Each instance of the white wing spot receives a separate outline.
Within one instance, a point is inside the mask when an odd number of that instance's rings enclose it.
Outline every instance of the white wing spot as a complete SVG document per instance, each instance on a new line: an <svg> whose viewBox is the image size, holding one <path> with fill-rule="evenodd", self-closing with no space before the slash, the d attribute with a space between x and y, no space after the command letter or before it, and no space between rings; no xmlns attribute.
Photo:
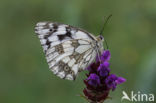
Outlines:
<svg viewBox="0 0 156 103"><path fill-rule="evenodd" d="M63 58L63 60L61 60L65 63L68 63L70 59L68 55L67 57Z"/></svg>
<svg viewBox="0 0 156 103"><path fill-rule="evenodd" d="M48 24L45 22L40 22L35 25L37 26L42 26Z"/></svg>
<svg viewBox="0 0 156 103"><path fill-rule="evenodd" d="M38 30L40 29L43 29L43 26L38 26L34 28Z"/></svg>
<svg viewBox="0 0 156 103"><path fill-rule="evenodd" d="M83 31L78 31L77 33L76 31L75 38L75 39L88 38L89 38L86 33L82 32Z"/></svg>
<svg viewBox="0 0 156 103"><path fill-rule="evenodd" d="M51 62L47 64L49 64L49 68L51 68L57 63L54 61Z"/></svg>
<svg viewBox="0 0 156 103"><path fill-rule="evenodd" d="M60 77L60 78L64 78L65 76L65 72L63 71L60 72L56 75Z"/></svg>
<svg viewBox="0 0 156 103"><path fill-rule="evenodd" d="M80 61L79 65L79 69L80 68L84 61Z"/></svg>
<svg viewBox="0 0 156 103"><path fill-rule="evenodd" d="M90 51L87 51L83 57L84 58L85 58L90 54L91 56L90 52L91 54L92 50L88 50Z"/></svg>
<svg viewBox="0 0 156 103"><path fill-rule="evenodd" d="M44 38L44 35L38 35L39 38L42 39Z"/></svg>
<svg viewBox="0 0 156 103"><path fill-rule="evenodd" d="M83 63L81 66L83 69L84 70L87 65L88 61L87 63Z"/></svg>
<svg viewBox="0 0 156 103"><path fill-rule="evenodd" d="M66 31L58 31L54 33L52 34L54 35L61 35L66 34Z"/></svg>
<svg viewBox="0 0 156 103"><path fill-rule="evenodd" d="M51 36L47 39L52 42L54 41L57 41L58 39L58 37L56 36Z"/></svg>
<svg viewBox="0 0 156 103"><path fill-rule="evenodd" d="M61 43L60 41L56 41L56 42L51 43L51 47L55 46Z"/></svg>
<svg viewBox="0 0 156 103"><path fill-rule="evenodd" d="M46 55L47 55L55 51L55 47L52 47L48 49L46 53Z"/></svg>
<svg viewBox="0 0 156 103"><path fill-rule="evenodd" d="M66 79L71 80L73 80L73 76L70 74L69 73L66 77Z"/></svg>
<svg viewBox="0 0 156 103"><path fill-rule="evenodd" d="M82 53L86 51L90 48L92 47L89 45L81 45L75 49L75 51L81 54Z"/></svg>
<svg viewBox="0 0 156 103"><path fill-rule="evenodd" d="M53 28L53 23L50 23L49 26L51 28Z"/></svg>
<svg viewBox="0 0 156 103"><path fill-rule="evenodd" d="M36 32L36 33L45 35L46 34L49 32L49 29L42 29L37 31Z"/></svg>
<svg viewBox="0 0 156 103"><path fill-rule="evenodd" d="M66 31L66 27L65 29L66 25L61 25L58 27L58 31Z"/></svg>
<svg viewBox="0 0 156 103"><path fill-rule="evenodd" d="M72 71L73 70L76 75L78 71L78 64L76 64L72 67Z"/></svg>
<svg viewBox="0 0 156 103"><path fill-rule="evenodd" d="M72 66L76 61L74 58L68 62L68 66L71 67L72 67Z"/></svg>
<svg viewBox="0 0 156 103"><path fill-rule="evenodd" d="M42 45L46 43L46 39L40 39L40 41Z"/></svg>
<svg viewBox="0 0 156 103"><path fill-rule="evenodd" d="M86 61L89 61L91 57L91 55L89 55L86 59Z"/></svg>
<svg viewBox="0 0 156 103"><path fill-rule="evenodd" d="M79 44L89 44L89 42L82 40L78 40Z"/></svg>
<svg viewBox="0 0 156 103"><path fill-rule="evenodd" d="M93 62L96 57L96 51L94 49L91 55L92 55L92 56L89 61L89 64Z"/></svg>
<svg viewBox="0 0 156 103"><path fill-rule="evenodd" d="M58 66L56 66L51 69L51 70L54 74L58 73L59 69Z"/></svg>
<svg viewBox="0 0 156 103"><path fill-rule="evenodd" d="M45 45L43 46L42 46L44 51L45 51L49 48L47 47L49 46Z"/></svg>
<svg viewBox="0 0 156 103"><path fill-rule="evenodd" d="M64 57L68 56L72 54L72 52L67 52L65 53L60 55L55 59L56 61L57 62L64 58Z"/></svg>
<svg viewBox="0 0 156 103"><path fill-rule="evenodd" d="M64 51L65 52L73 51L72 52L74 51L74 47L69 47L71 48L65 48Z"/></svg>
<svg viewBox="0 0 156 103"><path fill-rule="evenodd" d="M52 60L60 54L57 52L54 53L50 54L46 57L47 61L48 62Z"/></svg>
<svg viewBox="0 0 156 103"><path fill-rule="evenodd" d="M66 48L71 47L71 44L69 43L64 43L62 44L63 48Z"/></svg>

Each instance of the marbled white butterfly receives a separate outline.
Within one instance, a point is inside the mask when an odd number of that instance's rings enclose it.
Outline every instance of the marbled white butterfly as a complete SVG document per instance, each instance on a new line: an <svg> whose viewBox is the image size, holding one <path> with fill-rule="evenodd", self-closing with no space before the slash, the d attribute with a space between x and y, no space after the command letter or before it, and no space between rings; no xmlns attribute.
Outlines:
<svg viewBox="0 0 156 103"><path fill-rule="evenodd" d="M96 56L96 55L100 54L103 50L103 44L104 38L100 35L97 37L86 31L69 25L57 23L55 22L40 22L38 23L37 23L35 28L35 32L38 36L40 40L42 46L50 69L54 74L63 79L74 80L80 71L84 70L87 66L95 60Z"/></svg>

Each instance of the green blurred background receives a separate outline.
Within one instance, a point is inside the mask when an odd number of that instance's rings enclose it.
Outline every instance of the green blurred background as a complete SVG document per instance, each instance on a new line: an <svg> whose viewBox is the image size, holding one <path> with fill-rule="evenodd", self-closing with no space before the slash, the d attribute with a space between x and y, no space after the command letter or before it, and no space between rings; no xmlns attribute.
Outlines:
<svg viewBox="0 0 156 103"><path fill-rule="evenodd" d="M100 32L103 22L103 17L112 14L113 16L109 22L103 34L108 43L111 54L111 73L114 73L127 79L126 83L119 85L116 91L109 93L113 100L106 100L106 103L121 103L122 92L124 89L129 95L132 90L136 92L141 91L141 93L151 93L156 94L156 55L156 0L1 0L0 3L0 103L85 103L86 101L77 95L81 94L84 87L83 80L86 77L84 72L80 74L75 82L66 80L62 80L57 77L49 70L39 41L34 32L34 27L37 22L42 21L55 21L71 25L82 28L96 35ZM125 99L124 103L126 103Z"/></svg>

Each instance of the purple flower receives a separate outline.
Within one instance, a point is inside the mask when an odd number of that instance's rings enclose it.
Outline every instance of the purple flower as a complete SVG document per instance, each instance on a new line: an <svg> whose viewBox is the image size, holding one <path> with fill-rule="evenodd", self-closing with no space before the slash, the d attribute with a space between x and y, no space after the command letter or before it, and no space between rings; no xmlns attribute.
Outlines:
<svg viewBox="0 0 156 103"><path fill-rule="evenodd" d="M100 80L99 76L94 73L90 74L91 75L87 78L88 84L90 84L91 86L98 87L96 86L100 85Z"/></svg>
<svg viewBox="0 0 156 103"><path fill-rule="evenodd" d="M85 74L87 75L87 79L84 80L84 82L86 86L86 88L84 88L83 92L85 96L88 100L88 101L92 102L96 102L103 103L104 100L108 97L110 90L114 91L117 85L122 83L126 81L127 80L121 77L118 77L114 74L110 74L110 70L109 65L110 65L108 61L110 60L110 52L109 50L105 50L101 55L101 56L96 58L96 62L93 63L89 65L89 66L85 69L89 71L89 74Z"/></svg>
<svg viewBox="0 0 156 103"><path fill-rule="evenodd" d="M126 79L122 77L118 77L118 78L115 82L118 84L120 84L126 81Z"/></svg>
<svg viewBox="0 0 156 103"><path fill-rule="evenodd" d="M109 61L111 56L110 53L110 51L108 50L104 51L103 52L100 59L102 60L100 61Z"/></svg>
<svg viewBox="0 0 156 103"><path fill-rule="evenodd" d="M110 75L106 78L105 83L109 89L115 90L117 83L115 81L117 80L117 76L113 74Z"/></svg>
<svg viewBox="0 0 156 103"><path fill-rule="evenodd" d="M99 68L98 66L98 71L100 76L104 77L108 76L110 71L109 67L109 63L107 62L102 63L104 64L100 64Z"/></svg>
<svg viewBox="0 0 156 103"><path fill-rule="evenodd" d="M105 82L108 88L113 90L114 91L118 83L119 84L120 84L126 81L125 79L121 77L118 77L114 74L109 75L106 79Z"/></svg>

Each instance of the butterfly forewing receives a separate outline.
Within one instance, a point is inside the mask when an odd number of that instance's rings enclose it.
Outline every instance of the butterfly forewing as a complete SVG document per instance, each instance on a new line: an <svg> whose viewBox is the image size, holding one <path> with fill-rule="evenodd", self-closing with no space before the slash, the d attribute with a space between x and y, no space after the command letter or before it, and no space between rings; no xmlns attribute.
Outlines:
<svg viewBox="0 0 156 103"><path fill-rule="evenodd" d="M35 33L37 33L44 51L46 56L46 59L48 63L50 70L54 72L53 73L61 78L67 79L70 80L74 80L76 77L78 73L78 72L83 70L94 60L96 55L95 44L95 37L89 33L83 30L73 27L69 25L62 24L51 22L38 22L35 28Z"/></svg>

